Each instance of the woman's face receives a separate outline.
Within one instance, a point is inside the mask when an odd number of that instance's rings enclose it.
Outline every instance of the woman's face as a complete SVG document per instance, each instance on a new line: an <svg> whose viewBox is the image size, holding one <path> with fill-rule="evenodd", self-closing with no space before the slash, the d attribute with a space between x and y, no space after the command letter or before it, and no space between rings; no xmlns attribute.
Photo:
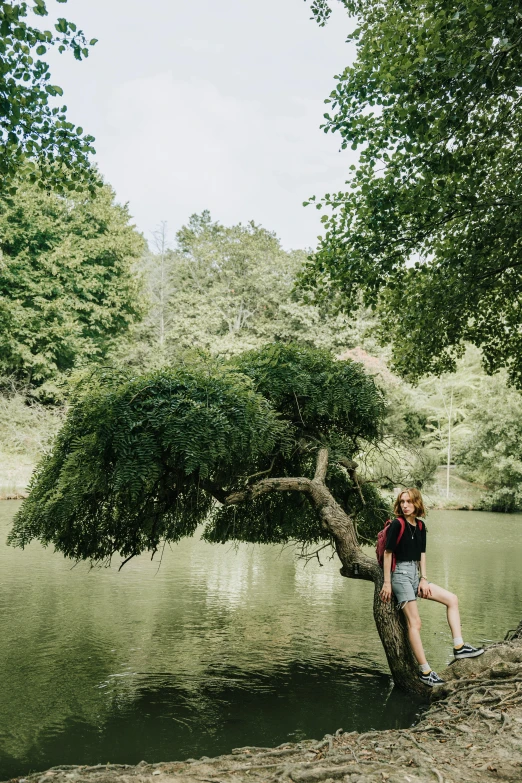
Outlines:
<svg viewBox="0 0 522 783"><path fill-rule="evenodd" d="M405 516L410 516L414 515L415 511L414 503L412 501L408 492L401 493L400 503L401 509Z"/></svg>

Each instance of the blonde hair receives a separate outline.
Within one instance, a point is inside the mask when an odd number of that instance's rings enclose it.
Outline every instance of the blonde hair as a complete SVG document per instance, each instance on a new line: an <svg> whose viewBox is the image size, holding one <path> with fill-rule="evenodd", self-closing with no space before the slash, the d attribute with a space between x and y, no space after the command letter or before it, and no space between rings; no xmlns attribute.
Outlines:
<svg viewBox="0 0 522 783"><path fill-rule="evenodd" d="M411 501L414 506L414 512L416 517L424 517L426 513L421 493L417 488L407 488L400 491L395 501L393 509L394 514L397 516L402 514L402 510L400 505L402 494L408 493Z"/></svg>

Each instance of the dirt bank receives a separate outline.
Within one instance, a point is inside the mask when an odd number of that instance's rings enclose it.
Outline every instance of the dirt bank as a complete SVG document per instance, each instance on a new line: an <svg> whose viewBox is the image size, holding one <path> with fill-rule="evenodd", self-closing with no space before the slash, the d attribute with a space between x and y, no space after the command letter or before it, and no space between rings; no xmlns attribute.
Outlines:
<svg viewBox="0 0 522 783"><path fill-rule="evenodd" d="M60 767L13 780L34 783L231 783L267 783L279 781L290 783L327 783L334 780L349 783L461 783L489 781L522 781L522 640L518 638L510 642L490 646L480 659L457 662L443 673L448 681L434 691L432 704L418 725L410 729L364 733L343 733L341 729L319 741L313 740L284 744L274 749L249 747L232 750L230 755L192 760L151 764L142 762L136 766L116 765ZM522 635L522 624L517 631Z"/></svg>

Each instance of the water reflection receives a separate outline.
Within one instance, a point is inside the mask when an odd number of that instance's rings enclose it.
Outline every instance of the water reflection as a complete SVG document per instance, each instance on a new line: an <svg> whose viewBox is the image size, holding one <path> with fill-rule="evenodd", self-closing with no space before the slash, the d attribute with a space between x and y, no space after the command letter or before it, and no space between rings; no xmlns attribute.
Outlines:
<svg viewBox="0 0 522 783"><path fill-rule="evenodd" d="M232 746L249 745L274 746L282 741L322 736L327 729L343 728L348 731L359 729L401 727L415 720L417 706L401 694L390 694L390 681L386 675L349 668L340 660L317 666L296 661L277 671L249 673L223 665L210 669L196 682L183 683L176 675L167 673L131 673L128 678L109 681L105 695L104 716L94 720L75 715L48 724L34 735L24 749L23 757L1 753L2 776L8 777L30 769L43 769L54 764L107 761L118 763L138 763L144 755L148 760L175 759L229 752Z"/></svg>
<svg viewBox="0 0 522 783"><path fill-rule="evenodd" d="M244 744L271 745L306 736L318 738L341 727L347 731L410 725L419 706L391 690L384 655L371 618L372 588L367 584L341 579L336 562L301 564L290 550L271 547L218 547L190 539L165 552L161 568L144 556L129 563L119 575L116 569L89 570L85 564L74 568L60 556L32 544L24 553L4 546L8 525L17 503L0 503L0 659L5 673L0 704L0 780L55 764L154 761L218 754ZM439 512L430 515L428 572L431 579L459 592L466 636L471 642L500 637L522 617L522 591L517 575L522 551L519 516ZM423 601L424 636L432 665L441 667L447 660L451 643L441 608Z"/></svg>

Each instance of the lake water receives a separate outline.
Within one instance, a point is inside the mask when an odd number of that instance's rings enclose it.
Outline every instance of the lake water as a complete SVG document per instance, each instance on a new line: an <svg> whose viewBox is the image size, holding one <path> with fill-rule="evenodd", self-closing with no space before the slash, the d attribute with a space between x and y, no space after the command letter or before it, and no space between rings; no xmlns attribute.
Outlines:
<svg viewBox="0 0 522 783"><path fill-rule="evenodd" d="M0 502L0 659L2 670L0 709L0 780L59 764L138 763L216 755L242 745L270 746L307 737L318 738L341 727L346 731L409 726L418 717L419 705L393 689L372 616L372 584L341 578L336 561L311 562L305 567L290 547L210 545L193 538L165 551L161 565L145 556L128 563L122 571L77 566L35 543L24 552L4 545L17 501ZM428 519L429 540L428 573L431 580L459 593L465 639L473 643L499 639L522 618L522 516L467 512L432 512ZM431 666L442 667L450 660L451 642L442 607L422 601L423 635Z"/></svg>

